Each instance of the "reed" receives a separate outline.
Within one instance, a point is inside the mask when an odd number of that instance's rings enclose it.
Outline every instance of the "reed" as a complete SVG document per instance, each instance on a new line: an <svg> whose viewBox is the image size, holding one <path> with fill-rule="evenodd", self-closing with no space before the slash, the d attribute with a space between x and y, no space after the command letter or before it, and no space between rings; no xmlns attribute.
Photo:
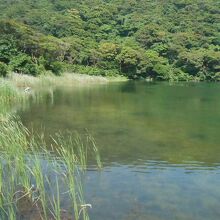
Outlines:
<svg viewBox="0 0 220 220"><path fill-rule="evenodd" d="M45 144L44 138L40 136L37 138L26 129L19 120L13 117L8 121L0 123L0 150L1 154L0 173L0 187L1 191L0 204L0 219L15 219L19 216L25 216L31 218L31 213L35 213L42 219L47 219L62 220L63 212L63 208L61 202L61 196L65 195L66 199L70 201L73 211L68 214L76 220L82 219L87 220L89 217L86 209L85 203L83 193L83 189L82 176L86 170L87 156L87 151L92 149L99 159L97 148L94 148L93 142L88 146L81 142L80 136L69 133L68 138L64 138L61 134L51 137L52 141L50 148ZM98 158L98 164L100 163Z"/></svg>
<svg viewBox="0 0 220 220"><path fill-rule="evenodd" d="M9 81L17 87L22 88L31 87L29 88L35 89L58 86L74 86L83 85L83 86L87 85L100 84L104 84L110 82L112 79L100 76L91 76L82 74L70 73L64 73L60 76L55 76L52 74L41 75L37 77L34 77L29 75L25 75L14 73L12 73L9 78Z"/></svg>
<svg viewBox="0 0 220 220"><path fill-rule="evenodd" d="M14 110L14 106L18 104L19 103L23 103L27 96L22 92L14 86L12 82L6 80L0 79L0 122L5 121L7 120L9 112Z"/></svg>

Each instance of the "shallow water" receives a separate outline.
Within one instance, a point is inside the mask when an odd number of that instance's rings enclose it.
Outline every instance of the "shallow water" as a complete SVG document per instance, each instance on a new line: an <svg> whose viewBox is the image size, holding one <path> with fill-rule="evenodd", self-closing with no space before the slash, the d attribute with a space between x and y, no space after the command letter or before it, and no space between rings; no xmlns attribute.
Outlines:
<svg viewBox="0 0 220 220"><path fill-rule="evenodd" d="M26 126L38 132L44 132L46 137L58 131L77 131L82 134L88 132L93 135L99 148L104 166L103 172L92 170L93 161L90 161L91 167L85 178L86 201L94 206L90 213L91 219L98 220L147 220L170 220L175 219L186 220L219 220L220 216L220 133L220 84L210 83L180 83L176 84L162 83L127 82L78 88L59 88L47 94L38 102L33 102L29 108L18 113Z"/></svg>

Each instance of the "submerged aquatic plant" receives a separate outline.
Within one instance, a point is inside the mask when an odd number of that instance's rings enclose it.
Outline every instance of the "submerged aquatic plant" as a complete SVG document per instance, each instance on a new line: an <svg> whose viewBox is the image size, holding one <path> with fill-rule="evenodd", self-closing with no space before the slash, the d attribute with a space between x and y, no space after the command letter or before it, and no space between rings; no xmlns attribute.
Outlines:
<svg viewBox="0 0 220 220"><path fill-rule="evenodd" d="M73 216L75 220L83 219L85 220L89 219L87 208L91 206L85 204L83 193L83 186L82 177L86 169L87 157L87 150L93 150L96 156L98 165L100 168L100 159L98 151L93 141L82 143L79 135L75 136L69 133L68 138L63 138L61 134L57 135L53 138L50 148L46 145L43 136L37 137L32 134L16 118L12 118L0 124L0 150L1 154L0 167L0 219L12 219L23 218L36 219L36 215L40 219L47 219L62 220L64 215L69 215L70 220ZM64 208L62 202L62 196L71 204L70 211Z"/></svg>

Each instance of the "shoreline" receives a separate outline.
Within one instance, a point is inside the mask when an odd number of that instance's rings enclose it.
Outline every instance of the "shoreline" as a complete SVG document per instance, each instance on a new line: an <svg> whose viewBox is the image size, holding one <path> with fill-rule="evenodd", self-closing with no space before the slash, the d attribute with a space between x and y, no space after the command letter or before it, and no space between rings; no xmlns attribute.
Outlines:
<svg viewBox="0 0 220 220"><path fill-rule="evenodd" d="M125 77L121 76L113 77L93 76L75 73L64 73L60 76L50 75L41 75L36 77L28 75L21 74L15 73L11 73L8 78L2 78L3 81L7 81L13 85L17 88L31 88L35 89L47 87L62 86L81 86L90 85L101 84L105 84L113 82L122 82L130 80Z"/></svg>
<svg viewBox="0 0 220 220"><path fill-rule="evenodd" d="M101 85L106 85L113 82L124 82L129 80L125 77L121 76L117 77L113 77L93 76L81 74L71 73L64 73L60 76L50 75L41 75L36 77L28 75L15 73L9 73L8 77L2 78L0 76L0 122L4 121L9 118L10 113L8 114L9 109L14 105L25 101L28 97L33 96L37 96L39 92L45 91L49 91L57 87L75 87L75 88L92 86Z"/></svg>

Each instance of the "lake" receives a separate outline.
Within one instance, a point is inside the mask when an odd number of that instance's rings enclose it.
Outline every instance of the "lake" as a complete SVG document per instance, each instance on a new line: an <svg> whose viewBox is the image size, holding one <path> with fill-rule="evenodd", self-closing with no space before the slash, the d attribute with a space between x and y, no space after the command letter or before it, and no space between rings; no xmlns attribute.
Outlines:
<svg viewBox="0 0 220 220"><path fill-rule="evenodd" d="M57 132L76 131L81 134L88 132L94 137L100 152L103 165L103 171L93 169L93 160L89 161L90 166L84 180L86 202L91 203L93 207L90 211L91 220L208 220L220 220L220 214L220 83L169 83L123 82L72 88L72 87L54 89L44 95L38 102L30 101L30 106L17 112L25 126L39 133L44 133L46 138Z"/></svg>

